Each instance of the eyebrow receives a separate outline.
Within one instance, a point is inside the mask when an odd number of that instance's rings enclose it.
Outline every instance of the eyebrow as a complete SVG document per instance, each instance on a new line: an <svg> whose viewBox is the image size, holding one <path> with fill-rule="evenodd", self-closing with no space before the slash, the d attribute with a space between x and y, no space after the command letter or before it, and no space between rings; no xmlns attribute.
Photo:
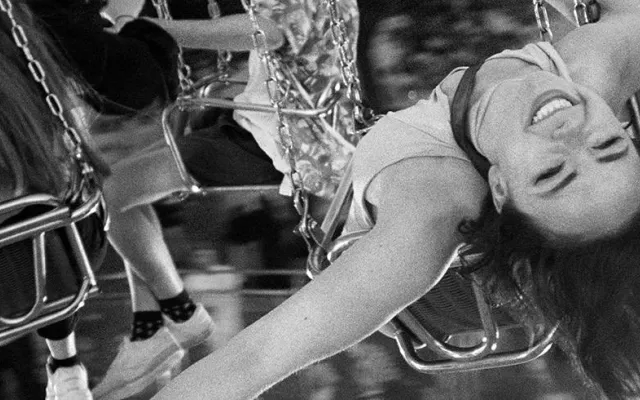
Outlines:
<svg viewBox="0 0 640 400"><path fill-rule="evenodd" d="M601 163L606 163L616 161L622 158L628 154L629 149L628 145L625 149L617 153L615 153L599 158L597 158L597 161Z"/></svg>

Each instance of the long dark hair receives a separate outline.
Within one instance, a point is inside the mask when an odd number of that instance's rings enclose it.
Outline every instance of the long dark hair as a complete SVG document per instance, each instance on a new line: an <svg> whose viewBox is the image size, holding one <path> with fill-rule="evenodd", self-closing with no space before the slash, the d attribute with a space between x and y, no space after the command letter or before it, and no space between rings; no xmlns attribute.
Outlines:
<svg viewBox="0 0 640 400"><path fill-rule="evenodd" d="M463 251L462 258L469 272L491 277L482 280L488 297L493 301L518 310L522 321L529 323L560 324L560 333L557 343L568 355L591 387L602 392L610 399L624 399L640 395L640 212L615 236L600 238L586 242L554 241L547 238L531 219L519 212L510 204L505 205L501 213L496 212L489 195L484 202L482 215L477 221L464 221L459 228L469 246ZM477 259L468 256L480 253Z"/></svg>
<svg viewBox="0 0 640 400"><path fill-rule="evenodd" d="M64 147L62 134L63 126L52 114L45 100L45 93L31 75L25 57L13 41L10 21L4 13L0 13L0 68L4 76L0 83L0 132L2 147L0 151L0 171L3 184L9 187L22 186L27 191L43 191L54 194L61 194L68 186L72 168L77 168L68 152ZM72 78L62 56L57 52L54 44L39 26L24 3L13 1L13 15L26 33L31 54L41 63L46 75L46 82L52 92L56 94L65 110L69 111L79 104L73 92L83 84ZM108 173L108 168L94 152L85 144L85 151L96 168L99 177ZM78 126L78 133L88 140L88 133ZM67 114L68 121L73 125L75 121Z"/></svg>

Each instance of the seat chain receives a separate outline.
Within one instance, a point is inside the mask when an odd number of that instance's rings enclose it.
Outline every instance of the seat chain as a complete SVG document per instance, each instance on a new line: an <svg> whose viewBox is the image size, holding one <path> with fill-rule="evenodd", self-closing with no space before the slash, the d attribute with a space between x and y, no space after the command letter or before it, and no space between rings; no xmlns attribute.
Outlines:
<svg viewBox="0 0 640 400"><path fill-rule="evenodd" d="M0 10L6 14L11 24L11 33L14 41L17 46L22 52L26 59L28 68L35 82L39 84L45 94L44 99L53 116L59 120L64 128L63 133L63 142L65 146L78 166L82 176L77 185L71 184L64 196L65 201L75 202L82 193L77 189L84 187L94 187L97 183L94 169L83 149L83 141L76 128L71 125L65 115L65 110L60 99L56 94L52 92L47 81L46 73L42 65L34 56L29 46L29 42L24 29L17 20L14 14L13 3L9 0L0 0Z"/></svg>

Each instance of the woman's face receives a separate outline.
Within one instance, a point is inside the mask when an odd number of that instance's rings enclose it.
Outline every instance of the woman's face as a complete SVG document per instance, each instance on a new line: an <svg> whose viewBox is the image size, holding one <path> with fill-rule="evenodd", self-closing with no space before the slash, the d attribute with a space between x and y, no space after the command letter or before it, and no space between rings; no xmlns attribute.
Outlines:
<svg viewBox="0 0 640 400"><path fill-rule="evenodd" d="M493 92L485 107L479 130L480 147L489 149L487 155L493 165L490 172L490 186L498 209L508 200L520 211L532 217L538 225L552 234L590 238L602 236L614 232L625 224L640 206L640 159L631 140L606 102L592 90L546 72L536 72L521 78L501 82Z"/></svg>

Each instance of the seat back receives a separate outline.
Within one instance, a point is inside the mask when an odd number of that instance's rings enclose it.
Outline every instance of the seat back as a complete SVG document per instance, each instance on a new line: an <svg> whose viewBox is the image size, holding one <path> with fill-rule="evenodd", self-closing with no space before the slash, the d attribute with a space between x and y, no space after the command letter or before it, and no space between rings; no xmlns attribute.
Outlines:
<svg viewBox="0 0 640 400"><path fill-rule="evenodd" d="M530 361L542 355L550 349L557 327L548 327L542 332L535 332L516 321L505 311L493 308L487 303L482 289L475 280L458 274L461 267L457 253L452 257L446 273L440 281L423 296L399 312L381 331L396 340L401 354L407 363L418 371L428 373L482 369L514 365ZM344 210L350 202L352 191L350 167L316 235L317 244L310 253L307 262L307 270L310 277L317 275L368 232L356 231L335 238L335 230L341 223L337 220L345 215Z"/></svg>
<svg viewBox="0 0 640 400"><path fill-rule="evenodd" d="M0 215L12 215L0 225L0 345L7 343L27 333L68 317L81 308L88 295L98 291L92 268L98 266L106 248L106 237L105 233L106 215L100 191L96 191L84 201L74 206L65 205L53 196L45 194L26 195L0 204Z"/></svg>

